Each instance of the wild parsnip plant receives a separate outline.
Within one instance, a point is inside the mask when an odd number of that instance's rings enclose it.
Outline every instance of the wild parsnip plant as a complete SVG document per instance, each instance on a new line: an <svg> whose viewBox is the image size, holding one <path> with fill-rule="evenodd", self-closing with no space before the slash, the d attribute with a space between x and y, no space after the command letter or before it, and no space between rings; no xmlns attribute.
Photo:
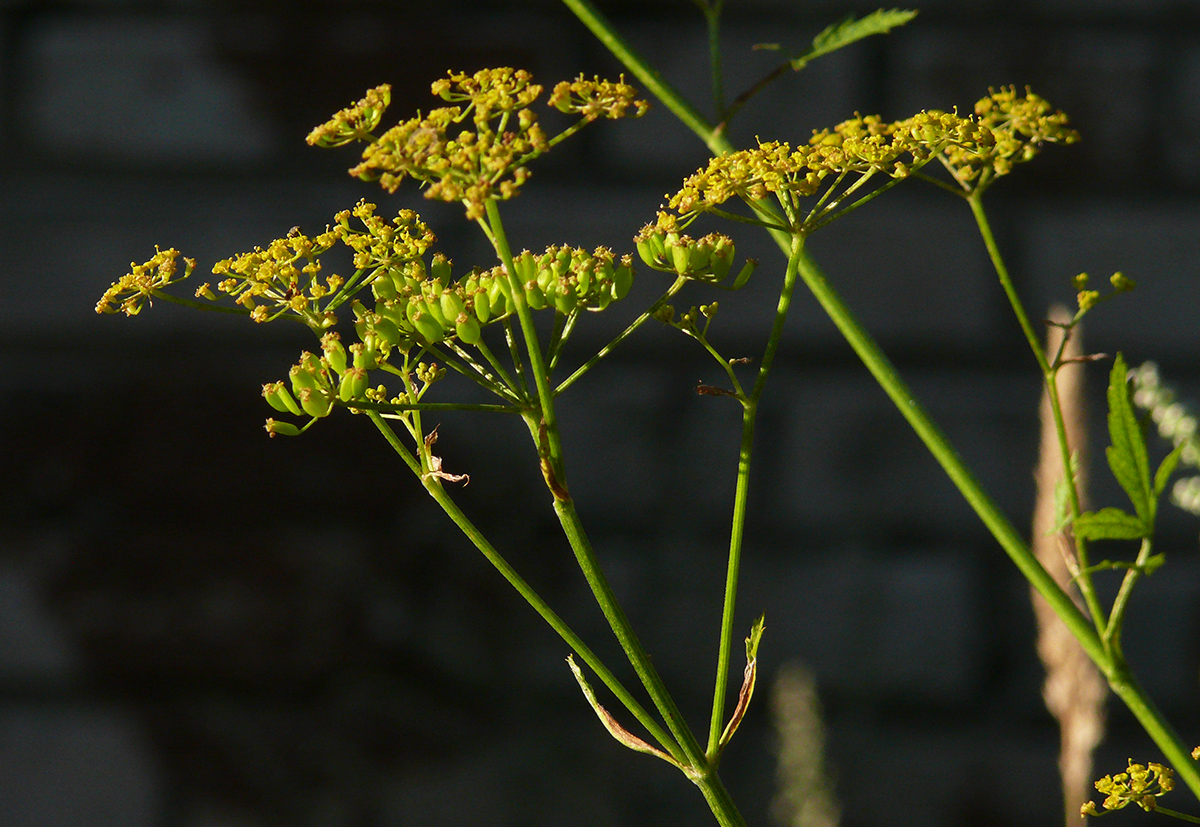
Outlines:
<svg viewBox="0 0 1200 827"><path fill-rule="evenodd" d="M798 283L812 293L1022 573L1057 613L1192 792L1200 796L1197 763L1133 678L1124 658L1121 633L1130 590L1164 561L1153 545L1157 504L1183 449L1152 469L1130 398L1125 361L1117 354L1109 377L1109 465L1132 507L1083 511L1076 484L1063 485L1059 526L1085 606L1081 611L1032 554L1027 543L985 492L809 254L807 237L901 184L930 183L966 201L1047 388L1058 431L1064 479L1075 480L1075 449L1067 441L1054 378L1069 359L1041 351L1040 337L1013 286L982 205L989 188L1050 145L1078 141L1065 116L1030 90L989 90L968 114L927 110L896 121L858 115L790 142L766 139L744 149L728 144L726 124L752 95L774 79L840 47L909 22L915 12L881 11L828 27L812 45L726 105L721 77L720 0L696 0L709 26L715 117L709 120L665 82L585 0L563 0L637 80L696 133L715 155L707 166L688 177L631 243L589 250L568 246L519 251L503 220L537 158L596 120L641 116L648 105L626 81L579 77L546 90L522 69L500 68L447 75L431 89L446 105L384 127L391 89L381 85L308 135L309 144L324 147L364 144L352 175L393 192L411 180L429 198L458 204L491 245L495 260L466 269L455 266L418 213L402 209L395 217L366 200L334 216L326 231L310 236L298 231L215 264L214 279L184 298L175 289L197 266L173 249L161 250L110 287L96 311L137 315L152 298L243 315L260 324L284 319L308 326L318 344L262 393L279 417L266 420L269 435L299 436L331 414L364 416L447 516L566 643L570 670L603 725L621 744L672 764L697 785L720 825L746 823L717 774L718 760L746 714L755 690L762 618L749 631L736 699L728 684L740 664L734 622L757 414ZM719 365L727 384L697 390L734 399L743 411L717 666L707 732L693 733L613 594L572 498L557 411L557 399L650 319L669 324L698 343ZM456 504L452 491L469 478L442 463L435 412L452 409L505 413L522 418L560 525L596 600L642 686L636 694L573 632ZM712 222L731 233L753 225L771 234L786 257L786 265L761 267L757 276L779 284L775 318L757 359L731 358L721 352L716 300L677 310L672 299L686 287L737 289L755 274L755 262L738 262L734 240L723 232L692 230ZM593 354L567 365L566 346L577 326L625 298L635 275L635 261L632 246L642 266L665 274L660 298L631 312L626 330ZM1063 337L1097 304L1134 286L1118 273L1104 295L1076 277L1078 308ZM1134 540L1139 548L1131 560L1093 560L1092 540ZM1124 576L1117 598L1105 606L1094 585L1096 575L1112 569ZM450 375L490 392L494 403L456 401ZM553 137L542 130L537 108L547 106L575 118ZM352 269L334 273L326 255L342 248ZM591 680L599 680L619 706L606 708ZM1151 779L1165 792L1172 776L1163 768Z"/></svg>

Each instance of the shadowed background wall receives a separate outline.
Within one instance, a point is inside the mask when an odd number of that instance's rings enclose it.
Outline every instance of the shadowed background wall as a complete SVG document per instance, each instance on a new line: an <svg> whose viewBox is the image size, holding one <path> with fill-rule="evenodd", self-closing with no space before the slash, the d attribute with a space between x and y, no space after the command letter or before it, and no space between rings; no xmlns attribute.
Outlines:
<svg viewBox="0 0 1200 827"><path fill-rule="evenodd" d="M435 510L364 419L335 415L298 440L265 438L260 384L281 377L311 340L300 331L157 306L132 320L94 315L103 288L161 244L210 264L301 227L313 233L360 198L421 211L458 267L492 262L462 212L347 178L355 152L309 149L303 135L374 84L393 84L392 119L437 105L427 86L448 69L525 66L543 83L620 69L557 3L14 2L0 2L0 474L0 822L13 826L221 827L439 825L668 825L708 823L702 800L675 771L616 746L586 706L562 660L567 650ZM1027 587L806 294L799 294L761 418L738 628L767 612L759 701L727 755L723 775L753 824L767 824L775 767L767 700L775 674L795 660L811 668L819 685L844 825L1025 825L1057 822L1056 729L1042 705ZM798 141L861 110L899 119L927 107L966 111L991 86L1027 84L1070 114L1084 142L1054 149L996 186L986 202L1010 265L1033 312L1072 298L1071 275L1122 270L1141 287L1088 319L1087 348L1156 361L1185 394L1199 386L1200 2L1041 2L929 2L909 27L824 58L755 99L732 136ZM696 729L708 709L738 434L736 405L691 390L722 378L678 332L651 325L561 401L573 492L617 590ZM1029 523L1039 381L964 205L933 189L907 185L812 238L815 255L1018 526ZM705 162L705 149L660 106L641 121L596 125L537 163L526 191L503 210L516 247L608 244L622 251L681 178ZM444 416L439 433L447 468L472 475L463 507L601 655L620 657L559 534L522 425L480 414ZM1159 538L1170 564L1138 588L1127 630L1129 656L1180 730L1197 733L1200 583L1195 524L1170 510ZM864 5L762 1L728 4L725 52L732 93L770 68L776 55L750 48L769 41L800 51L823 26ZM705 31L690 2L598 3L675 85L705 101ZM782 259L749 231L738 250L764 262L749 289L722 302L715 330L727 354L759 354ZM632 298L581 326L578 352L604 342L663 282L643 270ZM1123 710L1112 705L1103 772L1155 754ZM1094 370L1093 454L1102 445L1101 368ZM1116 504L1116 490L1096 471L1095 501Z"/></svg>

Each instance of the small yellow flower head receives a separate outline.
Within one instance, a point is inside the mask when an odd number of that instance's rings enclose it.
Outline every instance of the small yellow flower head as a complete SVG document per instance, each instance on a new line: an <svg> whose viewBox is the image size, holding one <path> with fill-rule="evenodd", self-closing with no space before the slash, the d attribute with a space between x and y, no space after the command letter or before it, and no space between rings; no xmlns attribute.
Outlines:
<svg viewBox="0 0 1200 827"><path fill-rule="evenodd" d="M382 93L369 96L310 135L310 143L331 146L357 139L369 141L359 163L349 173L363 180L377 181L387 192L394 192L407 177L423 184L426 198L464 204L468 219L475 220L484 216L488 199L506 200L516 195L530 175L525 165L549 149L554 142L600 116L621 117L632 107L640 115L647 104L633 99L634 90L622 81L582 80L560 86L551 102L561 110L580 113L583 119L552 142L542 129L531 107L544 92L527 71L503 67L468 73L454 72L430 85L432 93L454 106L440 107L397 124L376 137L369 133L378 123Z"/></svg>
<svg viewBox="0 0 1200 827"><path fill-rule="evenodd" d="M547 103L565 113L580 113L588 122L603 116L610 119L626 117L633 110L632 117L640 117L650 108L646 100L635 100L636 89L625 82L623 73L617 83L595 77L589 81L582 74L573 82L563 81L555 86Z"/></svg>
<svg viewBox="0 0 1200 827"><path fill-rule="evenodd" d="M216 289L250 310L253 321L268 322L288 312L298 316L315 330L325 330L337 322L336 318L325 306L346 281L340 275L332 274L322 280L320 257L340 243L352 251L354 268L358 271L377 271L419 259L435 241L435 236L414 211L403 210L390 222L376 215L376 205L361 201L355 208L336 214L334 226L311 238L296 228L262 248L217 262L213 274L222 278ZM352 226L351 218L356 219L363 229Z"/></svg>
<svg viewBox="0 0 1200 827"><path fill-rule="evenodd" d="M336 147L355 141L369 140L372 132L378 125L391 100L391 86L384 84L367 91L365 97L350 107L335 114L331 120L313 129L306 138L307 144L323 147Z"/></svg>
<svg viewBox="0 0 1200 827"><path fill-rule="evenodd" d="M1173 770L1161 764L1152 762L1145 765L1137 764L1130 760L1126 772L1106 776L1095 782L1095 789L1106 796L1102 804L1106 812L1121 809L1132 803L1148 812L1156 809L1158 797L1173 789ZM1092 801L1081 808L1081 815L1100 815Z"/></svg>
<svg viewBox="0 0 1200 827"><path fill-rule="evenodd" d="M173 283L186 279L194 269L195 261L184 257L185 267L183 275L176 279L178 251L173 248L163 251L156 248L156 255L143 264L131 264L131 271L109 287L96 306L96 313L115 313L119 311L128 316L137 315L144 305L150 301L153 294Z"/></svg>
<svg viewBox="0 0 1200 827"><path fill-rule="evenodd" d="M483 69L471 75L451 72L448 77L435 81L431 84L431 92L449 102L462 102L467 104L467 110L474 109L474 119L477 124L486 124L497 113L504 114L527 108L541 95L544 87L531 83L532 77L528 71L504 67L500 68Z"/></svg>
<svg viewBox="0 0 1200 827"><path fill-rule="evenodd" d="M1014 86L990 91L990 95L976 102L975 113L979 126L992 134L992 145L979 152L947 152L946 164L959 182L969 187L989 184L996 177L1009 173L1014 164L1032 160L1046 143L1072 144L1079 140L1079 134L1068 126L1067 116L1060 111L1053 110L1048 102L1026 89L1025 96L1018 96Z"/></svg>
<svg viewBox="0 0 1200 827"><path fill-rule="evenodd" d="M1080 290L1077 295L1078 304L1080 311L1087 311L1097 304L1101 297L1099 291L1091 290Z"/></svg>

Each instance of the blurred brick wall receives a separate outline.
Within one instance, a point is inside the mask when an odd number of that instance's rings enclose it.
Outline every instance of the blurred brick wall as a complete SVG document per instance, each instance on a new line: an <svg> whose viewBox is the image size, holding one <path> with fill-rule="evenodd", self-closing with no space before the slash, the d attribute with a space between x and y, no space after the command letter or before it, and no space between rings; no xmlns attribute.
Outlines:
<svg viewBox="0 0 1200 827"><path fill-rule="evenodd" d="M449 68L524 65L544 81L615 70L610 56L556 3L406 3L0 2L0 426L4 487L0 544L0 824L207 827L385 825L667 825L708 823L702 801L676 773L618 748L598 727L561 660L566 650L436 512L362 420L336 416L299 440L265 439L259 385L283 375L307 338L160 306L132 320L96 317L92 307L105 286L160 243L208 263L301 227L315 230L360 198L420 208L458 264L488 263L486 248L458 214L406 193L390 198L343 175L354 155L306 148L306 131L380 81L395 86L394 114L431 106L427 84ZM1026 587L807 295L797 302L759 428L740 626L767 612L761 693L784 663L798 658L816 672L847 825L1031 825L1057 821L1056 730L1041 704ZM1156 359L1185 393L1200 386L1198 238L1200 171L1200 2L930 2L910 27L821 60L749 106L733 137L796 140L861 110L897 119L923 108L968 108L990 86L1028 84L1071 114L1085 141L1053 150L994 189L989 214L1032 312L1071 298L1070 275L1121 270L1141 283L1135 294L1094 314L1086 332L1088 349ZM727 401L692 394L694 383L722 379L673 331L651 327L562 399L573 491L617 589L695 728L705 721L717 631L727 513L737 449L737 412ZM1038 379L964 207L934 190L895 192L812 238L813 252L1019 527L1029 522ZM704 162L704 149L660 108L640 122L597 126L547 158L506 216L515 244L624 245L681 177ZM472 474L463 505L600 654L619 657L554 524L523 429L508 419L446 415L440 431L448 468ZM1195 525L1171 512L1160 536L1170 567L1138 588L1127 633L1131 659L1179 729L1197 733L1200 584ZM772 64L755 42L801 47L827 23L864 6L763 0L728 4L726 57L733 91ZM599 3L678 87L704 100L704 33L689 2ZM753 824L765 824L775 775L765 700L728 753L723 774ZM740 250L760 253L764 266L744 294L720 297L719 335L728 353L758 353L779 256L751 234ZM1125 712L1113 706L1103 767L1154 755ZM601 343L621 322L615 309L579 330L580 342ZM635 296L654 295L656 274L644 272ZM1113 486L1097 480L1097 501L1114 502ZM1094 439L1104 437L1097 395Z"/></svg>

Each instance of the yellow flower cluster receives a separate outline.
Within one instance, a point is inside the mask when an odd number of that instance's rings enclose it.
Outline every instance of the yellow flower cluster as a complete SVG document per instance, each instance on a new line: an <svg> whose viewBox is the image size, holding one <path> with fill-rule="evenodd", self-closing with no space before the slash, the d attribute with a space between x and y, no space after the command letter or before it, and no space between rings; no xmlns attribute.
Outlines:
<svg viewBox="0 0 1200 827"><path fill-rule="evenodd" d="M111 314L119 311L128 316L137 315L145 304L150 301L155 292L177 281L181 281L190 275L195 265L195 260L184 257L185 269L183 275L176 279L178 251L173 248L163 251L156 248L156 255L143 264L131 264L131 271L110 286L96 305L96 312Z"/></svg>
<svg viewBox="0 0 1200 827"><path fill-rule="evenodd" d="M604 80L596 77L589 81L581 74L574 82L563 81L557 84L547 102L561 112L581 114L586 120L591 121L603 116L613 120L629 115L632 108L634 117L640 117L649 109L649 103L644 100L636 100L636 88L624 82L624 75L616 82Z"/></svg>
<svg viewBox="0 0 1200 827"><path fill-rule="evenodd" d="M360 163L349 171L363 180L377 180L384 189L393 193L407 177L425 184L425 198L465 204L468 219L482 218L488 198L506 200L514 196L530 175L524 164L546 151L554 142L542 131L530 106L542 95L543 87L533 83L528 71L494 67L470 74L453 73L432 83L431 92L455 106L437 108L399 123L377 136L371 134L391 97L387 85L372 90L357 104L336 114L329 122L311 131L308 143L333 147L355 140L368 142ZM573 83L559 84L549 102L562 111L579 113L585 123L601 116L616 118L645 112L645 101L633 101L634 89L623 82L585 81L582 77Z"/></svg>
<svg viewBox="0 0 1200 827"><path fill-rule="evenodd" d="M1158 763L1138 764L1129 759L1128 771L1112 775L1107 775L1094 783L1097 791L1106 795L1102 805L1105 811L1119 810L1132 803L1136 804L1147 812L1155 810L1157 806L1156 798L1173 789L1173 770ZM1103 814L1097 811L1094 801L1090 801L1081 807L1081 816L1097 816Z"/></svg>
<svg viewBox="0 0 1200 827"><path fill-rule="evenodd" d="M1068 126L1068 118L1063 112L1054 110L1046 100L1026 89L1023 96L1018 95L1014 87L1005 87L998 91L994 90L976 103L974 110L979 125L990 131L994 137L994 144L987 152L972 154L963 147L953 148L946 153L946 161L958 181L965 186L982 176L984 185L990 177L1006 175L1014 164L1032 160L1046 143L1072 144L1079 140L1079 134Z"/></svg>
<svg viewBox="0 0 1200 827"><path fill-rule="evenodd" d="M378 125L391 100L391 87L387 83L368 91L363 99L350 107L337 112L330 121L313 129L306 138L307 144L323 147L336 147L355 141L370 140L372 132Z"/></svg>
<svg viewBox="0 0 1200 827"><path fill-rule="evenodd" d="M943 163L967 193L1010 171L1014 163L1030 160L1046 142L1073 143L1079 136L1066 126L1066 115L1051 111L1048 103L1031 93L1019 98L1011 88L994 92L976 104L976 115L969 117L942 111L927 111L897 122L885 122L877 116L857 116L830 129L815 132L807 144L794 148L783 142L760 142L757 147L713 158L706 168L689 177L669 201L669 207L685 217L713 209L734 196L753 202L773 194L788 213L798 208L800 199L817 194L828 181L834 188L854 173L861 180L877 174L903 179L936 158Z"/></svg>
<svg viewBox="0 0 1200 827"><path fill-rule="evenodd" d="M320 256L340 242L353 251L353 265L357 272L374 272L421 257L435 240L434 235L413 211L404 210L390 223L375 215L375 205L360 201L353 210L342 211L335 216L335 225L312 238L295 229L285 237L273 241L266 247L217 262L213 269L214 276L225 276L217 285L217 290L233 298L248 311L254 321L269 321L289 312L298 316L315 329L326 329L336 322L331 310L321 302L337 292L347 279L333 273L322 281L319 276L322 268ZM197 291L197 296L213 300L216 296L209 284L204 284ZM364 230L351 228L350 217L358 218Z"/></svg>

